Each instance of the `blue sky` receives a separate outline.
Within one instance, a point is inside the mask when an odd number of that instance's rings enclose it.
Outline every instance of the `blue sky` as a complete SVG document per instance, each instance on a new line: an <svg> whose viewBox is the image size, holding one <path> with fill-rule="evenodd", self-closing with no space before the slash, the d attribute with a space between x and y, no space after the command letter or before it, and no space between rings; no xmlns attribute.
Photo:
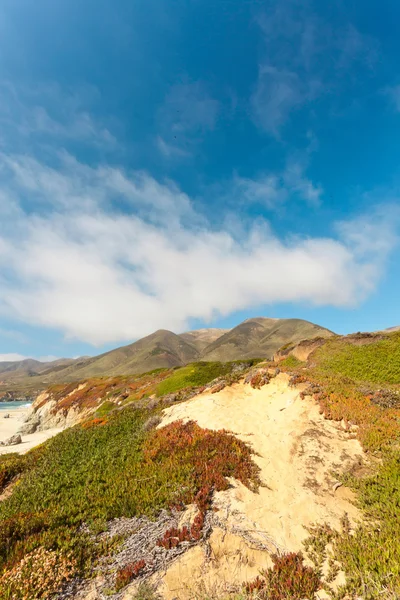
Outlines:
<svg viewBox="0 0 400 600"><path fill-rule="evenodd" d="M93 355L165 327L178 332L197 326L229 327L253 315L306 318L341 333L400 325L399 303L400 285L399 237L400 225L400 40L398 33L400 5L369 0L350 2L227 0L147 0L27 1L3 0L0 12L0 358Z"/></svg>

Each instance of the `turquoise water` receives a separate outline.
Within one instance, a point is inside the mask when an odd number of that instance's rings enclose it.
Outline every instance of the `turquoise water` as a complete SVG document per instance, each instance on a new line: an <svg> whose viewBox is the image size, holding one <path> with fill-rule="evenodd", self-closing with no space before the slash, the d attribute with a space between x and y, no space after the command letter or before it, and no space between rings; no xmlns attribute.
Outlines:
<svg viewBox="0 0 400 600"><path fill-rule="evenodd" d="M13 402L0 402L0 411L4 411L7 410L9 411L16 408L24 407L29 408L32 404L26 401L15 401Z"/></svg>

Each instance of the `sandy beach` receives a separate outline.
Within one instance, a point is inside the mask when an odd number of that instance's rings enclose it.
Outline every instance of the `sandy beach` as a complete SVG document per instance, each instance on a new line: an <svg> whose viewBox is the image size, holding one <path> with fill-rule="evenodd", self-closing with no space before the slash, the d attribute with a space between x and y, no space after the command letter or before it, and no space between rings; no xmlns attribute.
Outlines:
<svg viewBox="0 0 400 600"><path fill-rule="evenodd" d="M27 407L18 407L0 411L0 441L3 441L17 433L23 424L24 418L30 409ZM42 443L63 430L60 428L55 428L37 432L27 435L22 435L22 443L14 446L0 446L0 455L14 452L21 453L25 453L34 447ZM4 418L5 414L9 414L9 418Z"/></svg>

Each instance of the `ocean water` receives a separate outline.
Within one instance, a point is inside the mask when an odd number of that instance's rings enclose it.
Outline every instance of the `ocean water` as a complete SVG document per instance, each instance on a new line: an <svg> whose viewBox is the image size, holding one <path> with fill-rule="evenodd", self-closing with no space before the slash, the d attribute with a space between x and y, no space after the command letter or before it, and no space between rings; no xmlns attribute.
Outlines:
<svg viewBox="0 0 400 600"><path fill-rule="evenodd" d="M10 401L12 402L6 401L8 402L0 402L0 411L10 411L13 409L23 407L29 408L32 404L25 401Z"/></svg>

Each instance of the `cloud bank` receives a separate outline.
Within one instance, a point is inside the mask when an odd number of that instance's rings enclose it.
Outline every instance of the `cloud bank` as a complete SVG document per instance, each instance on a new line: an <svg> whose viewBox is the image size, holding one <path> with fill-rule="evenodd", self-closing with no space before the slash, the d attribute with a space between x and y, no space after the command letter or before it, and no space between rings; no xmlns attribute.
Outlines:
<svg viewBox="0 0 400 600"><path fill-rule="evenodd" d="M374 289L384 268L385 260L397 242L392 214L384 213L360 220L339 224L337 237L279 239L266 223L258 221L240 236L226 228L218 227L198 214L191 199L169 181L160 183L145 173L127 172L116 167L87 167L64 153L57 168L51 168L35 160L17 155L0 157L0 174L4 183L0 191L0 311L2 315L25 322L62 331L67 338L76 338L96 345L138 338L158 328L183 330L193 318L210 322L217 316L263 304L282 302L304 302L315 305L352 306ZM370 239L375 240L372 253Z"/></svg>

